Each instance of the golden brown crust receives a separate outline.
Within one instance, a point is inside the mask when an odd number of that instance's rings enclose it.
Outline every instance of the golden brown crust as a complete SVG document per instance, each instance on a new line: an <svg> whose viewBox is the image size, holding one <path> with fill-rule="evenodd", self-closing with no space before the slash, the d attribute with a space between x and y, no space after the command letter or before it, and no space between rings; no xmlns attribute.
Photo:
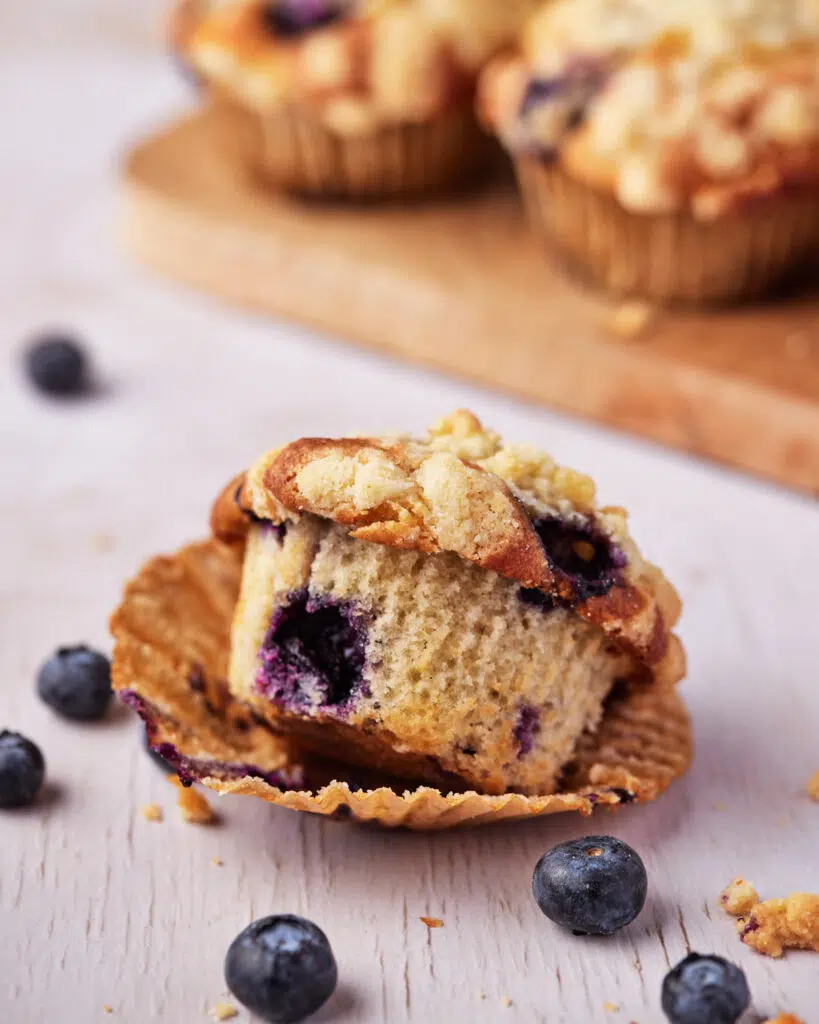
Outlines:
<svg viewBox="0 0 819 1024"><path fill-rule="evenodd" d="M114 687L145 718L152 741L164 753L177 758L183 771L218 792L243 792L297 810L419 829L438 829L574 811L589 815L595 807L653 800L687 769L691 755L691 729L686 710L671 687L633 688L611 700L599 731L583 737L558 793L532 797L515 794L488 796L475 793L455 793L388 779L358 768L303 757L228 694L220 682L226 671L231 620L238 594L241 559L238 550L211 540L185 547L174 556L153 558L126 587L124 599L110 621L115 640L112 673ZM311 788L285 788L297 784L301 772Z"/></svg>
<svg viewBox="0 0 819 1024"><path fill-rule="evenodd" d="M645 665L649 676L662 682L677 682L685 672L683 647L671 631L679 615L680 602L673 588L656 567L644 561L624 529L624 513L618 509L594 509L592 481L556 466L545 455L513 446L507 448L470 413L459 410L432 430L426 442L389 438L303 438L266 455L252 467L240 488L233 480L214 506L213 523L215 536L232 544L241 537L243 525L238 506L257 518L279 523L305 512L338 522L356 539L429 554L450 551L482 568L493 571L567 603ZM539 514L585 523L623 548L628 562L604 595L584 597L577 594L570 578L552 567L536 529Z"/></svg>

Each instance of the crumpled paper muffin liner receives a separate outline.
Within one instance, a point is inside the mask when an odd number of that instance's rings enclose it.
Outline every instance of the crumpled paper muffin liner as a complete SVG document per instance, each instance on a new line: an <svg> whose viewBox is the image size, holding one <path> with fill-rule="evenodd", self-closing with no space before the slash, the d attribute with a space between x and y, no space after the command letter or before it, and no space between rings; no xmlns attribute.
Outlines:
<svg viewBox="0 0 819 1024"><path fill-rule="evenodd" d="M424 785L378 776L359 768L306 755L248 708L232 698L225 683L232 616L239 589L242 561L239 551L209 538L148 562L126 587L122 602L112 615L111 627L115 642L112 670L113 683L121 698L142 716L151 745L177 770L183 781L198 781L216 792L251 795L290 809L395 827L430 830L543 816L571 810L588 816L595 807L653 800L689 767L692 750L690 723L684 704L671 687L638 686L610 698L598 732L583 737L556 793L536 797L510 793L495 797L472 792L446 792Z"/></svg>

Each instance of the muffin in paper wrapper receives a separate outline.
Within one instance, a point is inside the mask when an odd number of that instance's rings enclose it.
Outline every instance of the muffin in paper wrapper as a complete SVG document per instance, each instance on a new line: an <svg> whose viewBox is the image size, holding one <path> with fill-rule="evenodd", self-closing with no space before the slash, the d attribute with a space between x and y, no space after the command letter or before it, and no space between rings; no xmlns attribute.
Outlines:
<svg viewBox="0 0 819 1024"><path fill-rule="evenodd" d="M198 781L217 792L251 795L290 809L395 827L430 830L527 818L573 810L588 816L595 807L653 800L687 769L692 751L690 723L683 703L670 685L634 686L609 698L601 727L592 735L583 735L557 793L538 797L511 793L493 797L475 792L445 792L429 786L378 776L363 769L305 754L231 696L225 683L229 653L231 621L239 590L242 566L240 551L211 538L149 561L126 587L123 600L112 616L111 627L115 642L112 673L118 695L144 719L150 744L175 768L184 782Z"/></svg>

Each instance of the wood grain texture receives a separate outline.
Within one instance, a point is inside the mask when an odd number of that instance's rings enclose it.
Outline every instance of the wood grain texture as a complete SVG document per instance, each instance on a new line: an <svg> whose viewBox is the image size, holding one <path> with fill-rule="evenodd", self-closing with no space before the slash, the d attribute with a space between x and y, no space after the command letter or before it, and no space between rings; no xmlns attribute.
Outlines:
<svg viewBox="0 0 819 1024"><path fill-rule="evenodd" d="M151 278L122 259L113 240L113 163L124 145L185 101L162 54L138 48L117 18L127 27L137 18L133 3L45 2L14 7L12 44L0 32L0 107L4 112L4 156L0 168L0 573L0 726L19 728L40 743L48 760L49 788L37 808L0 816L0 1020L14 1024L197 1024L223 995L222 959L233 934L254 917L277 911L303 912L325 927L338 953L343 988L317 1019L324 1024L505 1024L662 1024L658 987L667 967L691 946L732 956L747 971L759 1016L789 1009L815 1022L817 956L797 953L775 964L741 946L714 902L731 875L745 873L765 896L818 887L819 810L801 791L817 767L819 516L815 504L749 479L435 375L340 347L315 333L237 313ZM209 502L231 473L271 445L302 434L421 427L443 410L469 404L508 436L549 447L560 460L596 474L603 500L628 505L641 544L679 586L686 601L683 630L692 666L683 690L693 715L698 751L692 772L657 804L588 820L554 820L455 835L386 834L308 818L242 798L214 800L223 822L210 830L180 822L174 792L139 748L135 722L122 710L98 727L58 722L33 695L36 666L60 642L108 644L106 620L125 580L147 556L203 534ZM555 933L531 901L529 882L534 862L551 843L593 829L610 830L636 845L646 859L651 881L650 903L636 925L609 942ZM54 405L29 392L19 374L19 348L28 332L57 323L80 331L93 353L101 386L93 402ZM162 824L145 822L138 807L154 800L166 809ZM429 930L420 915L442 918L443 928Z"/></svg>
<svg viewBox="0 0 819 1024"><path fill-rule="evenodd" d="M469 196L412 206L350 208L276 197L254 182L234 153L248 147L246 127L217 109L195 116L135 147L125 164L125 241L137 258L168 275L243 304L299 320L359 342L446 370L815 492L819 491L819 307L815 296L732 311L662 314L635 338L618 338L611 328L612 303L580 287L549 262L524 227L515 193L503 184Z"/></svg>

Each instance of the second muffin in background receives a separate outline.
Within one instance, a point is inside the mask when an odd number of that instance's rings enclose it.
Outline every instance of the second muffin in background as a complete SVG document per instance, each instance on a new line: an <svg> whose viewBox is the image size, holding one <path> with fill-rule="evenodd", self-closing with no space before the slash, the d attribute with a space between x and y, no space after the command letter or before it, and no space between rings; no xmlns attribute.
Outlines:
<svg viewBox="0 0 819 1024"><path fill-rule="evenodd" d="M431 193L452 186L483 168L492 145L475 120L473 104L477 74L488 59L516 36L526 16L536 7L534 0L240 0L212 3L180 0L170 29L176 50L194 71L245 117L249 115L258 132L257 169L272 186L295 192L353 198L406 196Z"/></svg>
<svg viewBox="0 0 819 1024"><path fill-rule="evenodd" d="M819 249L819 5L813 0L556 0L543 6L524 31L520 55L498 58L483 74L478 102L483 118L513 154L530 221L577 269L616 292L642 295L660 301L728 302L764 293L802 265Z"/></svg>

